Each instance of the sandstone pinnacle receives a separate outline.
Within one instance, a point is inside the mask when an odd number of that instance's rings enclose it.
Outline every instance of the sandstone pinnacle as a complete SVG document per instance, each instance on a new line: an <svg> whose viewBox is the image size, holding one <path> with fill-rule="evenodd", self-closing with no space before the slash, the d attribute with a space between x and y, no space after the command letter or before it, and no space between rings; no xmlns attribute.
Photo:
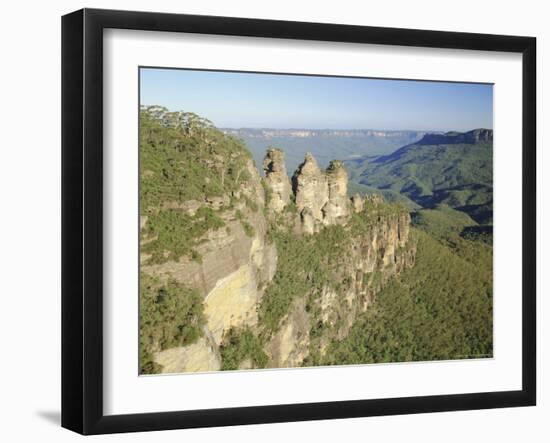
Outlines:
<svg viewBox="0 0 550 443"><path fill-rule="evenodd" d="M268 201L266 203L267 208L280 213L288 204L290 200L291 189L290 182L288 178L285 164L284 153L281 149L269 148L263 162L263 167L265 175L265 183L270 193Z"/></svg>

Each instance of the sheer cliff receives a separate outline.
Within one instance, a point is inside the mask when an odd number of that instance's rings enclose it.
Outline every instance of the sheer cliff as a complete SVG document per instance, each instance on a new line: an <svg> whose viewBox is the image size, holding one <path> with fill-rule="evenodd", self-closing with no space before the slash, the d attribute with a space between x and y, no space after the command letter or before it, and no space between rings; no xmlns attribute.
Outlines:
<svg viewBox="0 0 550 443"><path fill-rule="evenodd" d="M347 173L342 162L334 161L322 171L309 153L289 181L285 166L283 150L269 149L263 162L264 178L260 176L246 147L240 142L214 128L210 122L190 113L172 113L158 106L141 110L140 133L140 258L141 262L140 321L141 373L201 371L271 367L290 367L316 364L331 344L345 338L359 316L367 310L386 283L403 270L414 265L417 244L410 232L410 216L405 210L373 196L347 195Z"/></svg>
<svg viewBox="0 0 550 443"><path fill-rule="evenodd" d="M255 327L258 321L257 307L265 288L275 273L277 257L275 246L267 241L267 223L264 213L264 193L259 176L248 151L239 143L220 133L208 122L191 115L171 113L160 107L141 111L141 215L140 238L141 280L140 319L142 372L207 371L221 369L219 349L224 333L233 327ZM188 298L189 290L198 293L198 306L177 322L173 320L179 310L167 308L181 298ZM175 294L169 300L166 288L171 285ZM192 337L179 331L191 328Z"/></svg>

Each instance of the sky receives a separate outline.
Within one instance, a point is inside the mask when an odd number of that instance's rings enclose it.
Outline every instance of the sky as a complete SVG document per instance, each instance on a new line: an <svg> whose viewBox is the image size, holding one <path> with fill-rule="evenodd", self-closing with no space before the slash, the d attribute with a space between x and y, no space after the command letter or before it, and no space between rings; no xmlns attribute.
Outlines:
<svg viewBox="0 0 550 443"><path fill-rule="evenodd" d="M193 112L212 121L218 128L261 128L352 129L464 131L482 127L493 129L493 85L480 84L359 78L247 73L174 69L140 68L140 100L142 105L161 105L172 111L182 111Z"/></svg>

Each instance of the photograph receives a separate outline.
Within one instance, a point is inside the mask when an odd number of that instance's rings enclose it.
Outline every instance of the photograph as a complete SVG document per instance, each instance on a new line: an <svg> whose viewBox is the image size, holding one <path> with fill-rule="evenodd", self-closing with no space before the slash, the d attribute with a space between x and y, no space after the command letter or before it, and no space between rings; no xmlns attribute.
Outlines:
<svg viewBox="0 0 550 443"><path fill-rule="evenodd" d="M493 358L493 84L425 80L209 70L139 66L139 375L298 368L444 361Z"/></svg>

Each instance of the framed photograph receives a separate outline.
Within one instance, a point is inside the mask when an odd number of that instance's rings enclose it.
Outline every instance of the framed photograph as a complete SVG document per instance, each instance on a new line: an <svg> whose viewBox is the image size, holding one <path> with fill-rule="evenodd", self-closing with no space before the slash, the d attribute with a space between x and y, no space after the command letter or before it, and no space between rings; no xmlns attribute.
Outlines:
<svg viewBox="0 0 550 443"><path fill-rule="evenodd" d="M93 434L536 405L535 233L536 42L535 38L235 18L84 9L62 17L62 426L83 434Z"/></svg>

